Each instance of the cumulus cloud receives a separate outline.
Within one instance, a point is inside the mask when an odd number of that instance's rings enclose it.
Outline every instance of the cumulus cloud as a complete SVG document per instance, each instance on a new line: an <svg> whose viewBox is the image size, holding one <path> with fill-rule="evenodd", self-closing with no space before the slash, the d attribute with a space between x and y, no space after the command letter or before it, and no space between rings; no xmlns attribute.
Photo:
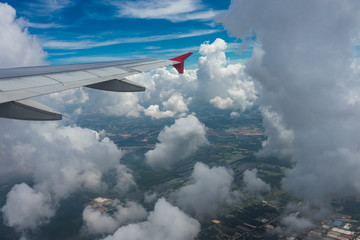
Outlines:
<svg viewBox="0 0 360 240"><path fill-rule="evenodd" d="M349 196L359 196L360 169L359 156L359 139L360 129L358 125L360 117L358 96L360 91L359 73L354 66L354 45L359 39L360 28L359 21L360 5L359 1L321 0L315 2L310 0L298 1L275 0L270 2L265 0L254 1L248 0L233 1L228 11L216 17L234 36L245 40L256 35L256 44L253 53L253 59L247 64L246 72L260 83L259 102L273 113L263 111L268 137L265 148L274 148L278 154L290 154L296 163L293 169L287 170L283 185L284 189L316 208L323 208L333 199L339 199ZM270 154L275 151L267 150Z"/></svg>
<svg viewBox="0 0 360 240"><path fill-rule="evenodd" d="M267 107L260 108L263 117L263 121L265 126L265 134L269 137L262 144L262 149L256 154L259 156L268 156L272 155L284 158L288 158L291 157L291 146L294 139L294 131L286 129L283 122L281 117L275 112L273 112Z"/></svg>
<svg viewBox="0 0 360 240"><path fill-rule="evenodd" d="M174 116L174 112L168 110L164 111L160 111L159 105L151 105L146 109L144 109L144 114L147 116L149 116L154 119L159 119L163 118L172 117Z"/></svg>
<svg viewBox="0 0 360 240"><path fill-rule="evenodd" d="M200 52L203 56L199 60L198 65L198 69L190 70L185 70L183 75L178 74L176 70L163 68L144 73L134 75L127 77L131 80L146 87L145 93L115 93L86 89L82 91L76 90L62 97L63 93L56 94L58 100L63 99L62 104L67 105L71 108L71 113L80 107L84 114L99 114L110 116L142 117L144 115L155 119L175 117L176 118L186 116L189 111L189 106L201 103L210 104L219 109L234 109L234 114L239 114L246 109L251 108L257 98L254 83L245 72L245 66L241 64L230 64L226 58L225 52L227 48L227 44L222 39L218 39L212 44L206 42L200 46ZM87 102L83 105L84 100Z"/></svg>
<svg viewBox="0 0 360 240"><path fill-rule="evenodd" d="M122 239L126 240L139 239L150 239L165 240L169 239L180 240L185 240L194 239L200 231L200 225L198 221L188 216L177 208L173 206L164 199L159 199L155 205L154 211L150 213L146 221L135 224L131 224L121 227L112 235L105 238L103 240Z"/></svg>
<svg viewBox="0 0 360 240"><path fill-rule="evenodd" d="M159 105L151 105L146 109L144 109L144 113L146 116L150 116L155 119L165 118L169 117L173 117L177 115L181 117L181 116L185 116L187 111L188 111L187 103L185 102L190 102L191 98L184 100L183 96L178 93L176 94L171 96L168 100L163 102L162 104L165 108L170 110L160 111Z"/></svg>
<svg viewBox="0 0 360 240"><path fill-rule="evenodd" d="M267 192L271 189L269 184L267 184L261 179L257 177L257 169L254 169L250 170L246 170L244 173L243 180L245 187L245 191L248 193L253 194L257 194Z"/></svg>
<svg viewBox="0 0 360 240"><path fill-rule="evenodd" d="M192 100L191 96L193 91L197 88L196 71L192 70L185 71L183 75L179 75L174 69L168 70L164 68L148 72L127 77L132 81L136 82L141 85L145 86L147 90L143 93L118 93L94 90L85 88L81 89L76 89L71 92L58 93L51 97L56 99L60 103L73 110L81 107L83 113L92 115L100 114L108 116L119 116L136 117L149 116L155 119L186 116L188 109L188 105Z"/></svg>
<svg viewBox="0 0 360 240"><path fill-rule="evenodd" d="M52 93L48 95L48 96L56 102L60 103L71 104L82 104L86 103L89 98L88 93L82 88L78 88L76 89L72 89L60 92Z"/></svg>
<svg viewBox="0 0 360 240"><path fill-rule="evenodd" d="M156 168L160 168L169 169L177 162L184 159L189 156L193 153L200 147L208 144L205 134L206 134L206 128L194 115L189 115L189 116L175 120L175 123L169 127L167 126L160 132L158 137L159 143L156 144L154 149L149 151L145 155L146 161L151 167Z"/></svg>
<svg viewBox="0 0 360 240"><path fill-rule="evenodd" d="M124 192L128 191L135 186L136 186L136 183L131 170L124 165L120 164L119 164L115 166L116 170L116 180L117 180L116 184L115 189L119 190L120 192Z"/></svg>
<svg viewBox="0 0 360 240"><path fill-rule="evenodd" d="M157 198L157 193L155 192L145 192L144 195L144 202L146 203L150 203L154 202Z"/></svg>
<svg viewBox="0 0 360 240"><path fill-rule="evenodd" d="M254 83L245 72L245 65L239 63L237 64L228 64L225 52L227 48L227 43L223 40L218 38L212 44L206 42L200 46L199 54L204 55L199 58L197 76L199 83L199 94L204 100L209 102L219 109L223 109L236 108L242 111L253 106L254 102L257 98Z"/></svg>
<svg viewBox="0 0 360 240"><path fill-rule="evenodd" d="M33 229L42 224L47 223L52 216L54 216L55 212L52 208L50 198L46 196L40 192L37 192L26 184L22 183L14 186L7 196L7 201L5 205L1 210L3 214L5 223L8 226L14 227L20 230L29 229Z"/></svg>
<svg viewBox="0 0 360 240"><path fill-rule="evenodd" d="M116 210L113 214L106 213L102 213L98 210L94 209L90 206L86 206L82 214L84 223L84 230L86 234L110 234L115 232L120 226L144 220L147 216L147 211L140 205L134 202L126 202L123 206L119 201L115 201L114 206Z"/></svg>
<svg viewBox="0 0 360 240"><path fill-rule="evenodd" d="M179 207L185 211L195 216L199 219L202 219L206 217L213 216L216 211L220 206L232 203L235 200L239 197L239 193L231 190L231 186L233 182L233 172L223 167L216 167L210 168L204 164L199 162L194 165L194 170L191 176L191 180L190 184L182 188L173 195L174 200Z"/></svg>
<svg viewBox="0 0 360 240"><path fill-rule="evenodd" d="M218 96L214 97L216 98L210 99L210 103L214 105L216 107L220 109L225 109L232 108L234 103L234 101L230 98L228 97L224 99Z"/></svg>
<svg viewBox="0 0 360 240"><path fill-rule="evenodd" d="M112 169L122 169L117 171L118 185L118 191L124 191L135 184L133 177L128 169L119 162L123 154L112 141L107 138L101 138L101 134L91 130L77 127L62 126L57 123L34 123L1 119L2 138L0 142L0 162L3 167L0 170L0 183L5 184L15 180L20 181L29 180L34 183L32 190L24 185L16 185L9 194L3 211L5 219L9 219L20 210L6 206L11 206L11 202L17 197L22 200L22 211L26 213L34 207L32 198L27 198L19 193L19 186L29 194L40 199L38 203L50 208L49 212L54 212L59 202L75 192L83 189L98 192L106 188L106 183L102 181L102 175ZM39 221L28 222L29 218L24 213L22 221L18 219L16 224L10 226L15 226L20 229L29 227L34 228L33 224L45 222ZM14 224L11 220L7 224Z"/></svg>
<svg viewBox="0 0 360 240"><path fill-rule="evenodd" d="M139 103L139 94L135 93L124 93L108 92L93 90L86 90L91 94L90 99L88 103L84 108L91 113L95 114L100 113L106 116L118 116L137 117L141 116L141 114L144 108Z"/></svg>
<svg viewBox="0 0 360 240"><path fill-rule="evenodd" d="M310 229L310 228L314 227L314 224L309 220L303 217L300 217L293 213L282 218L280 222L286 227L286 232L305 232L305 231Z"/></svg>
<svg viewBox="0 0 360 240"><path fill-rule="evenodd" d="M184 113L188 111L188 107L187 106L186 101L183 97L183 96L179 94L174 94L176 95L172 95L167 101L163 102L164 107L176 113ZM192 99L187 99L190 100Z"/></svg>
<svg viewBox="0 0 360 240"><path fill-rule="evenodd" d="M43 50L39 42L36 37L32 36L28 33L28 30L23 28L16 18L16 10L6 3L0 3L0 40L0 67L17 67L33 65L44 65L45 63L46 54Z"/></svg>

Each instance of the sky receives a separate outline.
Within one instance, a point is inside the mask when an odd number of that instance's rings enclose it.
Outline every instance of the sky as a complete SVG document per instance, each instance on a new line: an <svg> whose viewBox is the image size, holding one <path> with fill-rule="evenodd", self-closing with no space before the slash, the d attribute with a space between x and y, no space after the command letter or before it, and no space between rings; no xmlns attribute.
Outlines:
<svg viewBox="0 0 360 240"><path fill-rule="evenodd" d="M153 58L160 58L167 59L189 51L197 52L199 45L205 41L213 41L219 37L229 42L240 42L235 38L230 38L220 23L215 22L213 18L217 13L226 10L230 4L230 0L220 1L180 0L175 4L171 1L164 1L160 4L156 1L117 1L109 0L105 1L89 0L70 1L66 0L55 0L49 1L40 0L36 1L6 1L16 9L18 18L31 34L36 35L47 54L47 63L52 64L59 64L94 61L104 61L124 59ZM249 52L244 54L244 58L249 56ZM190 64L197 63L190 59ZM228 51L236 51L235 47Z"/></svg>
<svg viewBox="0 0 360 240"><path fill-rule="evenodd" d="M137 186L133 172L122 163L123 152L102 132L76 126L78 115L92 117L96 116L133 118L172 119L172 124L161 129L156 146L144 154L144 160L150 170L172 169L174 165L210 143L206 137L207 126L196 117L199 107L206 106L218 111L227 110L230 118L240 118L245 111L258 107L262 115L266 138L257 157L273 156L291 161L294 167L286 170L281 183L282 189L304 203L296 210L302 212L302 217L284 213L281 223L296 232L311 228L313 220L321 220L332 211L331 201L360 197L360 131L358 124L360 117L360 72L357 49L360 39L360 3L356 0L272 0L201 1L197 0L159 1L42 1L12 1L0 4L0 67L7 67L139 58L170 58L185 52L195 51L187 63L184 75L179 75L173 68L163 68L129 77L134 81L145 86L148 90L143 93L112 93L83 88L76 89L37 98L42 102L67 115L63 121L50 123L25 122L1 119L0 164L0 184L13 184L1 209L5 225L14 229L26 240L28 233L48 224L57 213L62 202L72 194L83 191L98 193L111 190L111 186L102 178L110 171L114 172L116 180L113 190L123 194ZM143 198L155 205L153 211L146 211L140 203L129 202L124 206L116 205L117 212L113 215L100 214L86 207L82 215L84 223L83 230L89 234L102 234L107 239L141 239L145 236L154 239L194 239L199 232L201 220L214 214L218 208L249 197L261 197L261 193L271 191L271 186L258 177L256 168L244 171L242 192L232 189L234 171L221 166L209 166L200 162L195 164L187 185L165 198L158 197L156 193L146 193ZM188 231L177 231L172 221Z"/></svg>

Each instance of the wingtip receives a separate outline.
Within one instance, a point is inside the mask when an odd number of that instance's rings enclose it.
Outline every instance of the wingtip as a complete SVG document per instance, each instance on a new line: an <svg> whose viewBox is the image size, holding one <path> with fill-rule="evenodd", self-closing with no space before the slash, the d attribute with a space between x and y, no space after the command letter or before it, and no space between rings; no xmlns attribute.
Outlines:
<svg viewBox="0 0 360 240"><path fill-rule="evenodd" d="M173 65L175 69L180 73L178 74L183 74L184 70L184 62L187 58L193 54L193 52L189 52L184 54L183 54L179 56L169 59L170 60L180 62L178 63Z"/></svg>

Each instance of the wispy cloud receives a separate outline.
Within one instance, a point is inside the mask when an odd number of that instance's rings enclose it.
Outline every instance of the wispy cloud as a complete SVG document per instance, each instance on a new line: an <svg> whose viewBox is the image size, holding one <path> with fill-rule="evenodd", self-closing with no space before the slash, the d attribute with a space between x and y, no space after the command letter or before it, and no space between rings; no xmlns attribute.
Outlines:
<svg viewBox="0 0 360 240"><path fill-rule="evenodd" d="M43 41L42 44L44 48L49 49L58 49L69 50L86 49L98 47L113 45L118 44L120 43L117 41L108 41L98 42L91 40L71 41L53 40L49 40L47 41Z"/></svg>
<svg viewBox="0 0 360 240"><path fill-rule="evenodd" d="M60 52L56 53L49 53L46 55L51 56L57 56L72 55L79 53L77 52Z"/></svg>
<svg viewBox="0 0 360 240"><path fill-rule="evenodd" d="M161 59L171 58L181 53L190 52L188 51L197 52L199 49L198 45L194 47L183 48L171 49L160 49L160 47L156 47L144 48L151 51L147 52L132 52L131 57L135 59L153 58L157 58L157 55L161 54ZM108 56L100 55L102 56L94 55L90 55L88 56L73 56L61 58L57 58L57 59L52 61L53 64L68 64L77 63L94 62L117 61L124 60L128 60L130 56L122 57ZM76 52L69 52L65 53L51 53L47 55L54 56L60 56L64 55L64 56L72 54L76 54ZM190 68L189 63L187 63L187 68Z"/></svg>
<svg viewBox="0 0 360 240"><path fill-rule="evenodd" d="M69 50L82 49L86 49L98 47L107 46L118 44L130 43L153 42L176 39L185 38L210 34L220 31L216 29L208 30L192 31L187 33L173 34L162 35L152 36L141 37L125 38L121 38L110 41L105 41L101 42L101 41L90 40L72 41L50 40L44 40L42 43L43 47L47 49L64 49Z"/></svg>
<svg viewBox="0 0 360 240"><path fill-rule="evenodd" d="M65 26L55 23L43 23L31 22L23 18L19 18L18 20L17 18L17 22L20 26L25 27L35 28L42 29L46 29L61 28Z"/></svg>
<svg viewBox="0 0 360 240"><path fill-rule="evenodd" d="M160 1L162 2L152 0L148 1L141 0L141 1L132 2L128 1L122 2L114 1L110 1L110 5L111 4L118 8L118 15L121 17L139 18L148 19L165 19L176 22L180 21L197 20L207 20L211 19L216 15L216 11L206 9L200 0L180 0L176 1L168 0Z"/></svg>
<svg viewBox="0 0 360 240"><path fill-rule="evenodd" d="M73 5L74 3L74 1L68 0L37 0L39 1L25 3L31 8L31 9L36 10L36 14L39 15L50 15L57 11L62 9ZM31 12L33 11L29 11L29 15Z"/></svg>
<svg viewBox="0 0 360 240"><path fill-rule="evenodd" d="M147 46L149 47L145 47L145 49L150 50L156 50L161 48L157 46Z"/></svg>
<svg viewBox="0 0 360 240"><path fill-rule="evenodd" d="M161 54L163 56L174 57L176 54L188 52L198 52L199 48L199 46L196 46L192 47L181 48L165 49L156 49L151 51L151 54Z"/></svg>
<svg viewBox="0 0 360 240"><path fill-rule="evenodd" d="M99 62L116 61L125 60L125 58L114 57L100 56L83 56L79 57L70 57L57 59L54 63L59 64L63 64L78 63L95 62Z"/></svg>

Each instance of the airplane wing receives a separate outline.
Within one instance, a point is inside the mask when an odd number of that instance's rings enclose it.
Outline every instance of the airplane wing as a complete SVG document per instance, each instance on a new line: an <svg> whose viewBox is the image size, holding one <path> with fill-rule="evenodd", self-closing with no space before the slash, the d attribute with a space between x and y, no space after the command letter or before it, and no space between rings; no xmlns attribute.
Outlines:
<svg viewBox="0 0 360 240"><path fill-rule="evenodd" d="M193 53L190 52L168 60L152 59L146 59L79 64L29 67L13 68L6 68L0 69L0 117L25 120L61 120L63 115L50 108L31 99L33 97L70 89L84 86L86 87L108 91L125 92L132 92L145 91L145 87L141 86L126 79L127 76L171 65L175 67L181 75L183 72L185 59Z"/></svg>

